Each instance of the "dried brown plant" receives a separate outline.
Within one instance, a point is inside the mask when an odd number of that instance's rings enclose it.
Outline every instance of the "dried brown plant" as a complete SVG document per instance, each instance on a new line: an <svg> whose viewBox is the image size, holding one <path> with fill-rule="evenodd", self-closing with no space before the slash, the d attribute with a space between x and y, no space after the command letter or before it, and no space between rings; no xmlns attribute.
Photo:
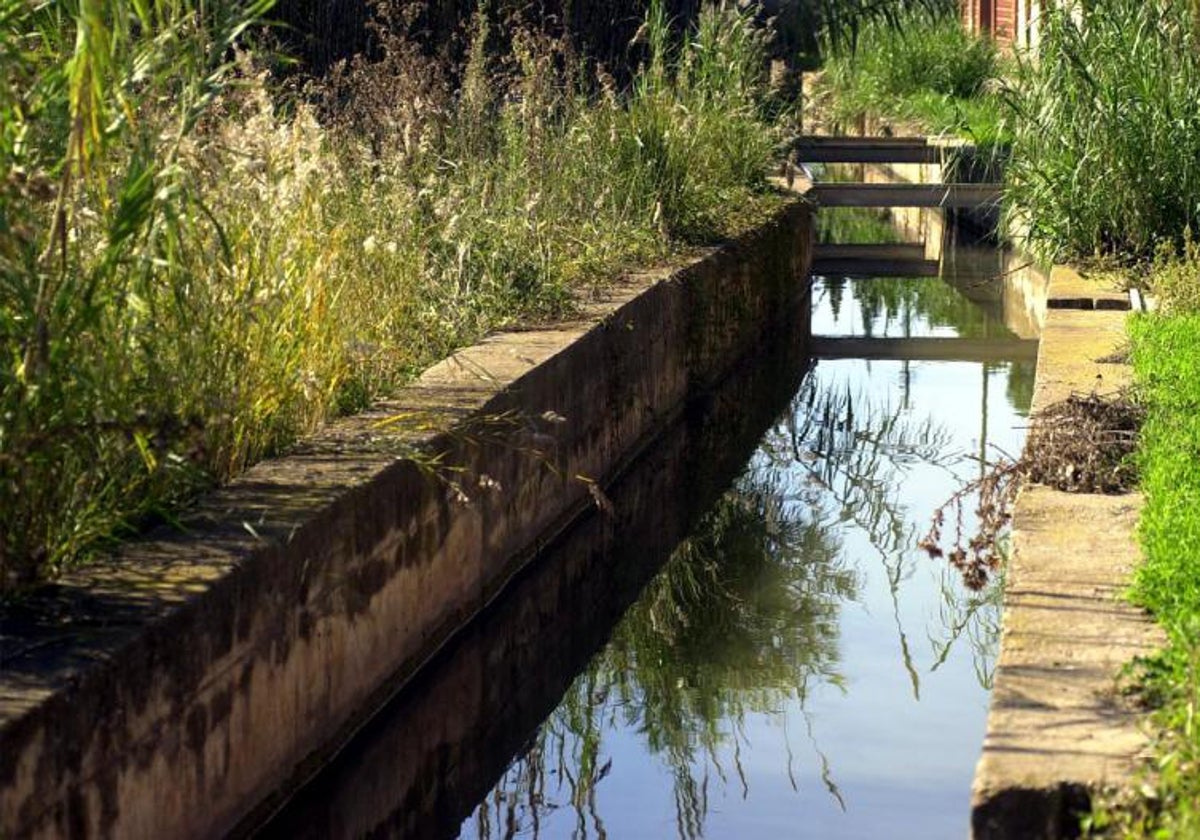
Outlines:
<svg viewBox="0 0 1200 840"><path fill-rule="evenodd" d="M1034 416L1023 455L1018 461L1004 459L992 465L981 477L965 485L935 511L930 529L918 545L934 559L944 559L963 575L964 584L971 590L981 590L1001 567L1003 539L1012 518L1012 510L1018 490L1025 482L1045 485L1061 491L1075 493L1122 493L1137 485L1138 473L1134 454L1145 410L1127 392L1105 397L1094 394L1074 394ZM967 505L977 498L977 526L969 531L965 524Z"/></svg>

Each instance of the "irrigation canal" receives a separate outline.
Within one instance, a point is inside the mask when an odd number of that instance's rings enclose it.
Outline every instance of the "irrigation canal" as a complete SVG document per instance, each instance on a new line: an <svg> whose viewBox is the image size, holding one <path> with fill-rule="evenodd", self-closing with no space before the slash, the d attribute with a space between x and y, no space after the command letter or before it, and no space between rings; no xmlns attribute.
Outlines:
<svg viewBox="0 0 1200 840"><path fill-rule="evenodd" d="M367 725L344 751L260 830L261 836L533 837L950 838L967 834L970 784L982 737L999 628L999 583L972 592L954 571L917 548L936 508L982 469L981 460L1019 451L1033 384L1035 343L998 277L1003 259L994 249L947 241L933 271L902 278L888 260L927 267L926 248L903 242L875 210L822 210L824 257L812 279L814 356L771 346L701 401L625 472L596 512L554 541L501 598Z"/></svg>

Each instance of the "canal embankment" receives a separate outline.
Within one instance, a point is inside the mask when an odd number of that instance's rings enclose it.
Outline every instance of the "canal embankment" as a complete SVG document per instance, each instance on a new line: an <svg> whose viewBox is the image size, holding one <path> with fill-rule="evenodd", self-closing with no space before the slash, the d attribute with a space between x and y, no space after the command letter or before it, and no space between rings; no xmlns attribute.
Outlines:
<svg viewBox="0 0 1200 840"><path fill-rule="evenodd" d="M1035 484L1022 487L1012 514L1012 545L1005 584L1002 639L983 753L975 777L972 824L976 839L1077 837L1081 818L1090 812L1097 796L1133 786L1151 745L1143 711L1121 683L1128 663L1155 653L1166 639L1145 610L1130 603L1127 592L1142 555L1135 533L1143 503L1141 493L1103 494L1070 493ZM1074 395L1120 396L1131 384L1132 374L1127 357L1128 294L1085 279L1068 267L1055 267L1051 273L1031 414L1035 428L1041 416Z"/></svg>
<svg viewBox="0 0 1200 840"><path fill-rule="evenodd" d="M436 365L396 397L333 425L285 457L265 462L202 501L179 525L128 545L112 561L72 572L15 605L6 615L0 715L0 824L16 836L214 836L229 830L277 791L305 779L373 710L506 586L538 545L592 505L608 509L607 481L678 416L690 398L713 386L768 333L804 335L812 229L809 206L792 201L760 227L675 269L631 276L588 305L579 322L495 336Z"/></svg>

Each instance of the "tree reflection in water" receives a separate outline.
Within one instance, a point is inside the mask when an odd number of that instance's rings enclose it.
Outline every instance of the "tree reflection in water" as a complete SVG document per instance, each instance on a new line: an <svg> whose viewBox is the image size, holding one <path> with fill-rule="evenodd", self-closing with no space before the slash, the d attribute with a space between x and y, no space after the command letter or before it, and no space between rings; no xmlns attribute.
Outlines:
<svg viewBox="0 0 1200 840"><path fill-rule="evenodd" d="M575 681L560 706L474 814L479 837L539 836L539 821L547 811L570 806L576 813L575 837L607 836L596 802L597 785L612 768L601 749L605 731L618 727L639 732L647 750L663 761L673 777L678 833L682 839L701 836L712 776L747 787L739 756L745 740L742 724L748 713L778 713L788 702L803 702L814 683L838 683L838 615L841 602L856 596L856 574L842 564L831 526L816 507L794 504L778 470L751 468L702 520L695 533L680 546L618 626L608 646ZM732 753L732 764L727 767L720 756Z"/></svg>
<svg viewBox="0 0 1200 840"><path fill-rule="evenodd" d="M703 519L618 625L609 644L574 682L565 697L474 814L465 830L482 838L541 835L543 821L553 812L571 808L574 838L608 836L597 798L598 786L613 769L604 738L617 729L636 734L672 777L678 837L687 840L703 834L711 784L750 792L741 759L749 714L783 715L784 707L804 713L805 701L817 685L839 686L839 621L842 602L855 599L862 583L857 566L847 560L840 536L848 527L865 534L887 575L904 662L919 697L920 680L900 611L901 586L918 537L929 524L907 507L901 485L911 470L935 468L956 479L967 453L954 450L949 432L930 420L915 422L909 412L851 394L845 387L826 389L814 375L800 390L784 420L769 432L746 473ZM979 594L967 593L948 571L943 577L942 628L929 636L934 671L946 660L953 645L965 640L971 646L980 683L989 684L998 620L998 588ZM804 716L809 744L830 794L841 802L834 777ZM790 742L784 771L796 787Z"/></svg>
<svg viewBox="0 0 1200 840"><path fill-rule="evenodd" d="M957 446L953 436L931 417L916 421L903 405L892 406L849 391L824 389L819 376L811 376L800 390L788 419L768 434L760 451L777 464L797 469L808 483L822 488L825 508L861 533L876 554L887 578L899 646L916 697L920 697L920 677L901 616L901 584L913 561L924 562L914 547L930 525L924 509L945 500L905 491L905 484L916 469L943 472L952 491L967 482L980 466L979 457ZM968 589L952 568L942 568L938 625L927 632L934 657L931 672L940 668L960 639L969 644L979 685L990 689L998 640L1002 577L978 593ZM910 509L911 501L924 503L920 512ZM968 499L963 508L970 513L975 507Z"/></svg>

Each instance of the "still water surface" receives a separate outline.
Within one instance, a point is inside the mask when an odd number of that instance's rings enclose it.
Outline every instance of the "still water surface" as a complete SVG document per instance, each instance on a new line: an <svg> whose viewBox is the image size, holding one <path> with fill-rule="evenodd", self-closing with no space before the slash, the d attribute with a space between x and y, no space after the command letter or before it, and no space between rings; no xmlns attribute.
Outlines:
<svg viewBox="0 0 1200 840"><path fill-rule="evenodd" d="M718 418L692 418L676 444L664 443L612 495L619 512L581 526L452 649L263 833L268 835L601 838L959 838L967 835L969 788L982 739L999 624L997 585L971 593L949 569L917 548L935 508L981 470L980 458L1019 451L1034 377L1030 361L987 363L839 360L795 364L784 357L713 400ZM973 302L939 280L814 279L813 333L828 336L1001 336L1007 333L995 306Z"/></svg>
<svg viewBox="0 0 1200 840"><path fill-rule="evenodd" d="M817 364L787 412L767 434L744 472L617 627L609 644L582 673L531 744L460 830L463 837L781 837L946 838L966 836L970 781L981 744L999 621L995 589L977 594L966 591L953 573L916 548L935 508L979 470L977 455L993 446L1018 452L1032 373L1026 364L836 360ZM818 285L814 332L822 334L945 335L949 330L914 312L904 325L882 313L864 323L862 302L871 283L902 287L906 283L851 280L835 313L827 284Z"/></svg>

